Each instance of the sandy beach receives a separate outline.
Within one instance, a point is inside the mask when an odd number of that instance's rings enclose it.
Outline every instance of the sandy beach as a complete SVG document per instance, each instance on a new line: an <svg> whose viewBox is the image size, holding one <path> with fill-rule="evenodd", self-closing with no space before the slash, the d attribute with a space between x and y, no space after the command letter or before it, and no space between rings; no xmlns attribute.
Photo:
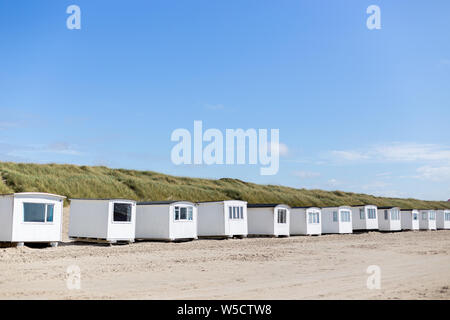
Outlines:
<svg viewBox="0 0 450 320"><path fill-rule="evenodd" d="M450 299L450 231L432 231L385 233L374 232L349 235L328 235L319 237L257 238L238 240L202 240L184 243L139 242L134 244L109 247L89 244L74 244L67 240L67 224L68 210L65 209L64 242L57 248L0 248L0 299ZM381 270L381 290L368 290L366 283L369 276L366 271L369 265L378 265ZM68 266L78 266L81 272L81 289L68 290L66 282L68 277L67 270Z"/></svg>

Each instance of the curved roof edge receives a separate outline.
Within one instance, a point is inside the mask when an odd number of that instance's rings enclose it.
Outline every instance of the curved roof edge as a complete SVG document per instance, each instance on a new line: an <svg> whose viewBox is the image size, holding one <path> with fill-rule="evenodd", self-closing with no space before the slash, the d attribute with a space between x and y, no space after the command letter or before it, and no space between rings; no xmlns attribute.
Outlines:
<svg viewBox="0 0 450 320"><path fill-rule="evenodd" d="M73 201L71 200L92 201L124 201L136 203L136 200L129 199L111 198L98 198L100 199L94 198L71 198L69 200Z"/></svg>
<svg viewBox="0 0 450 320"><path fill-rule="evenodd" d="M192 206L196 206L196 203L186 200L169 200L167 201L151 201L141 202L137 202L137 205L170 205L178 203L188 203L194 205Z"/></svg>
<svg viewBox="0 0 450 320"><path fill-rule="evenodd" d="M5 196L9 195L16 196L22 196L20 195L27 196L34 196L32 195L39 196L49 196L57 198L65 199L68 197L64 196L55 194L40 192L20 192L18 193L3 194L0 196Z"/></svg>
<svg viewBox="0 0 450 320"><path fill-rule="evenodd" d="M250 208L274 208L280 206L284 206L290 208L292 208L289 205L281 203L277 204L248 204L247 207Z"/></svg>

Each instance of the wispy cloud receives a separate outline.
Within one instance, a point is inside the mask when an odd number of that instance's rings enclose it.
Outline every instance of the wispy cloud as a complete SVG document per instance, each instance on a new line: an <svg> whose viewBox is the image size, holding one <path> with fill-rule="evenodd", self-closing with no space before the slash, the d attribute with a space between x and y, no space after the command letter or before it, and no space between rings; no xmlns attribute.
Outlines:
<svg viewBox="0 0 450 320"><path fill-rule="evenodd" d="M19 123L17 122L0 122L0 130L4 130L8 129L15 128L19 127Z"/></svg>
<svg viewBox="0 0 450 320"><path fill-rule="evenodd" d="M6 155L12 157L28 158L33 159L37 158L41 155L46 155L50 154L57 155L80 156L84 154L77 150L71 145L65 142L57 142L52 144L44 145L37 145L15 146L9 146L9 149Z"/></svg>
<svg viewBox="0 0 450 320"><path fill-rule="evenodd" d="M331 179L327 181L327 185L331 187L336 187L342 184L341 183L341 182L336 179L332 178L334 179Z"/></svg>
<svg viewBox="0 0 450 320"><path fill-rule="evenodd" d="M321 174L317 172L303 171L295 171L294 170L293 175L303 179L315 178L320 176Z"/></svg>
<svg viewBox="0 0 450 320"><path fill-rule="evenodd" d="M287 156L289 153L289 148L286 144L282 143L278 143L272 142L268 145L268 151L272 152L272 150L274 150L278 149L280 157L281 156Z"/></svg>
<svg viewBox="0 0 450 320"><path fill-rule="evenodd" d="M357 161L362 160L369 159L368 155L358 151L345 150L347 151L341 150L333 150L335 151L331 151L332 156L340 160Z"/></svg>
<svg viewBox="0 0 450 320"><path fill-rule="evenodd" d="M401 143L392 143L385 145L379 145L373 146L365 150L334 150L330 152L330 156L337 161L363 161L386 162L403 162L426 161L439 161L450 162L450 147L434 144Z"/></svg>
<svg viewBox="0 0 450 320"><path fill-rule="evenodd" d="M438 167L428 166L422 166L417 169L418 174L413 177L420 179L435 181L450 181L450 166L442 166Z"/></svg>
<svg viewBox="0 0 450 320"><path fill-rule="evenodd" d="M375 175L378 177L390 177L392 174L392 172L382 172Z"/></svg>

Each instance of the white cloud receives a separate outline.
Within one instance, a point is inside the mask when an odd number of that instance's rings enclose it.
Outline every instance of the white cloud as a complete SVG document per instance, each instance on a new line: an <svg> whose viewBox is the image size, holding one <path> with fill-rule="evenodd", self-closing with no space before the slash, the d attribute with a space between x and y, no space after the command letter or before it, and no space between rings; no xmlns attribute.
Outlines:
<svg viewBox="0 0 450 320"><path fill-rule="evenodd" d="M280 155L283 156L287 156L289 152L289 149L287 145L282 143L280 143L279 146Z"/></svg>
<svg viewBox="0 0 450 320"><path fill-rule="evenodd" d="M292 173L299 178L306 179L311 178L315 178L320 176L320 173L316 172L302 171L296 171Z"/></svg>
<svg viewBox="0 0 450 320"><path fill-rule="evenodd" d="M417 173L419 174L414 177L416 178L434 181L450 181L450 166L433 167L431 166L422 166L417 169Z"/></svg>
<svg viewBox="0 0 450 320"><path fill-rule="evenodd" d="M46 154L65 155L78 156L82 155L82 152L76 150L70 144L63 142L52 143L54 144L44 145L37 145L19 146L11 147L11 150L5 155L13 157L34 158L40 155Z"/></svg>
<svg viewBox="0 0 450 320"><path fill-rule="evenodd" d="M280 157L281 156L287 156L289 153L289 149L287 145L283 143L278 143L278 144L275 142L271 142L268 147L268 151L272 152L272 150L276 150L278 148Z"/></svg>
<svg viewBox="0 0 450 320"><path fill-rule="evenodd" d="M333 178L333 179L328 180L327 183L328 186L335 187L341 184L338 180Z"/></svg>
<svg viewBox="0 0 450 320"><path fill-rule="evenodd" d="M355 161L367 159L369 158L368 155L362 153L357 151L340 151L336 150L331 152L331 154L334 156L332 157L336 157L341 160Z"/></svg>
<svg viewBox="0 0 450 320"><path fill-rule="evenodd" d="M401 143L393 143L386 145L381 145L373 146L366 150L337 150L331 151L331 155L335 160L342 161L361 161L390 162L404 162L427 161L444 161L450 163L450 147L433 144Z"/></svg>
<svg viewBox="0 0 450 320"><path fill-rule="evenodd" d="M390 177L392 174L392 172L382 172L375 175L378 177Z"/></svg>
<svg viewBox="0 0 450 320"><path fill-rule="evenodd" d="M0 122L0 130L4 130L12 128L17 128L19 125L19 123L15 122Z"/></svg>
<svg viewBox="0 0 450 320"><path fill-rule="evenodd" d="M370 191L379 189L383 189L389 186L391 184L381 181L373 181L369 183L362 186L363 191L364 190L368 190Z"/></svg>
<svg viewBox="0 0 450 320"><path fill-rule="evenodd" d="M372 151L373 156L378 158L382 160L399 162L424 161L450 161L450 148L433 144L413 144L415 143L403 144L396 143L391 145L375 147Z"/></svg>

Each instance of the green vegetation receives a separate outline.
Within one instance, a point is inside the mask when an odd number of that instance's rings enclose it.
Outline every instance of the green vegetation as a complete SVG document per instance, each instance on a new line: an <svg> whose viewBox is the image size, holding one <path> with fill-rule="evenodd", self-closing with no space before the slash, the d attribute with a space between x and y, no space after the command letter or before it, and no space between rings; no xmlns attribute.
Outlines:
<svg viewBox="0 0 450 320"><path fill-rule="evenodd" d="M437 202L406 199L376 197L364 194L360 194L337 191L332 191L297 189L275 185L260 185L227 178L217 180L181 177L176 177L149 171L140 171L120 169L112 169L101 166L94 167L84 166L49 164L28 164L0 162L0 173L2 180L0 184L0 193L25 192L46 192L64 195L70 198L122 198L140 200L178 200L203 201L233 199L241 199L253 203L283 203L293 206L329 206L367 204L372 204L380 206L398 206L402 208L450 208L450 202Z"/></svg>

